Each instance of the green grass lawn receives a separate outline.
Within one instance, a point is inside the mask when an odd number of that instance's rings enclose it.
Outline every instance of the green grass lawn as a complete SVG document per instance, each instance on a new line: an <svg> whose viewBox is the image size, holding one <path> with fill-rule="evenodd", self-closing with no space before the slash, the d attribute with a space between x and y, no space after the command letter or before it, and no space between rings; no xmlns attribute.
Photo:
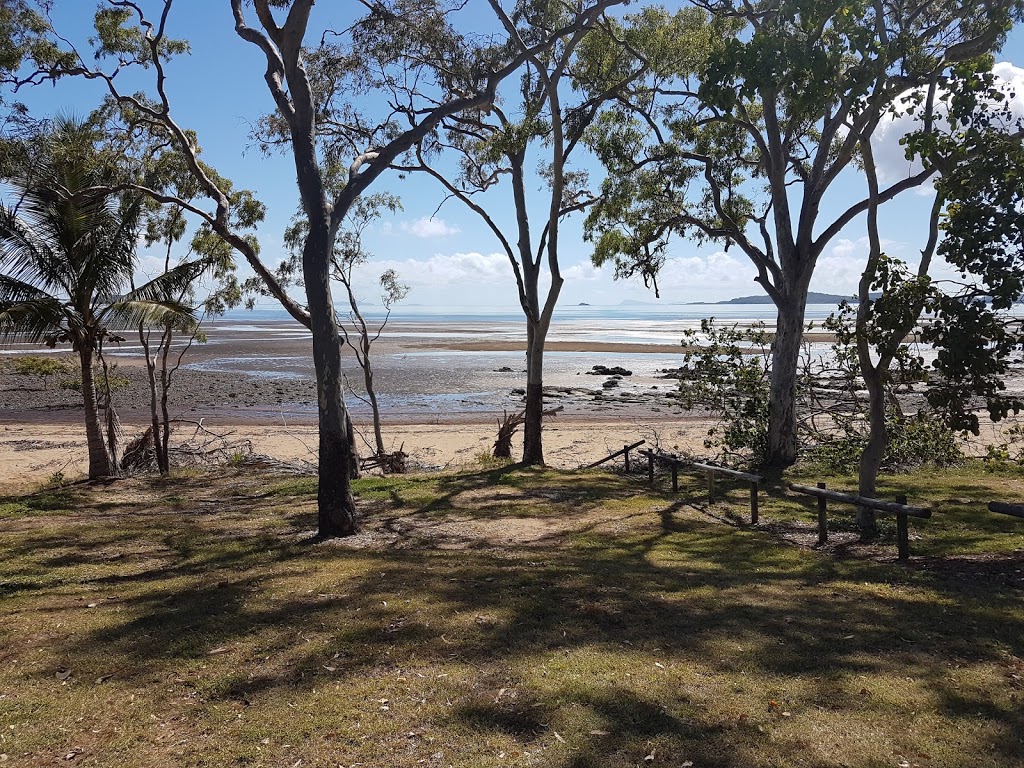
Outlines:
<svg viewBox="0 0 1024 768"><path fill-rule="evenodd" d="M11 765L168 766L689 766L935 766L1010 767L1024 763L1024 608L1019 575L1024 566L1024 523L979 512L989 498L1024 497L1022 478L961 472L886 478L886 492L907 492L912 503L938 504L935 517L914 527L914 560L899 566L890 541L864 549L818 551L785 541L774 526L811 524L813 500L762 498L763 531L742 523L747 492L740 485L708 503L702 478L685 478L679 498L618 475L496 468L474 473L365 479L356 483L366 530L350 541L313 543L314 482L235 471L52 489L0 500L0 761Z"/></svg>

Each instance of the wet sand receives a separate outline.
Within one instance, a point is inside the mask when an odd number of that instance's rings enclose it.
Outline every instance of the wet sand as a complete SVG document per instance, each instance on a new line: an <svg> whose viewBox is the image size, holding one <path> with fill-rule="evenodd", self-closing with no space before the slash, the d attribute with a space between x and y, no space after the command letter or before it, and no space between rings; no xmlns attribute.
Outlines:
<svg viewBox="0 0 1024 768"><path fill-rule="evenodd" d="M374 347L386 440L394 450L403 445L413 462L429 468L468 464L491 449L501 415L522 408L525 379L521 357L524 343L506 326L442 324L393 324ZM315 462L316 432L315 387L308 334L293 323L246 325L237 323L211 327L209 343L190 347L175 378L170 397L171 418L181 419L180 435L187 435L193 421L238 440L251 440L253 451L280 459ZM546 457L553 466L578 467L639 439L699 450L708 422L680 409L674 399L676 381L658 378L656 365L679 362L679 345L553 341L547 363L557 384L547 389L547 407L562 407L545 425ZM39 481L59 471L70 478L84 473L86 453L80 394L35 377L15 375L11 355L0 356L0 461L6 486ZM129 341L107 355L128 385L115 393L115 405L128 438L144 429L150 419L147 375L139 349ZM370 409L359 400L361 373L350 354L345 365L355 393L346 395L358 430L370 436ZM633 361L652 360L645 371L606 386L611 377L587 374L592 365L616 365L628 354Z"/></svg>

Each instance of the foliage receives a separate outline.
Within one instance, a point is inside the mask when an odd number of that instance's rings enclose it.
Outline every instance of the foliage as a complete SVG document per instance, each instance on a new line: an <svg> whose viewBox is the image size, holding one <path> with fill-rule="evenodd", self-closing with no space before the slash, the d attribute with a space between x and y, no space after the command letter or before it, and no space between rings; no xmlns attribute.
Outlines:
<svg viewBox="0 0 1024 768"><path fill-rule="evenodd" d="M713 318L702 321L700 329L685 332L683 364L676 373L680 379L680 403L687 408L703 407L719 418L721 422L709 429L705 447L716 452L716 459L730 463L755 464L766 448L771 335L761 322L751 327L718 326ZM846 303L824 323L823 329L837 335L828 354L821 360L805 353L797 390L801 441L804 447L804 459L832 473L855 472L869 434L855 344L854 309ZM899 402L923 380L925 362L909 345L901 344L888 380L887 423L891 441L882 463L883 470L898 472L909 471L924 465L949 466L960 463L964 458L955 434L939 413L924 408L911 415L904 414Z"/></svg>
<svg viewBox="0 0 1024 768"><path fill-rule="evenodd" d="M883 203L923 183L937 171L931 163L864 199L849 201L833 191L835 182L859 162L861 142L868 142L882 121L911 110L897 98L909 90L921 89L930 107L956 69L969 60L972 66L1001 42L1021 2L949 2L928 6L858 0L773 0L769 2L708 1L699 3L707 29L714 29L704 65L696 71L664 69L640 44L628 47L630 54L648 64L648 76L609 106L590 138L593 149L608 171L600 200L587 219L585 234L594 244L593 262L614 264L617 276L639 275L657 291L657 278L673 236L740 249L755 267L758 282L780 310L772 371L767 465L784 465L795 459L798 443L792 398L808 287L821 254L836 235L876 203Z"/></svg>
<svg viewBox="0 0 1024 768"><path fill-rule="evenodd" d="M1011 366L1021 360L1024 343L1021 324L1007 312L1024 297L1024 149L1018 136L1009 136L1005 130L987 128L983 130L968 130L959 135L965 142L966 157L940 179L937 190L948 202L942 227L945 236L938 251L961 275L953 291L937 296L929 308L933 316L922 336L937 347L936 380L929 392L930 403L948 413L952 423L958 428L977 434L980 428L975 409L980 400L994 422L1021 411L1024 403L1019 394L1006 392L1005 380Z"/></svg>
<svg viewBox="0 0 1024 768"><path fill-rule="evenodd" d="M58 121L53 130L38 138L38 161L25 175L11 181L16 199L12 205L0 205L0 339L48 344L70 342L79 357L89 456L90 478L117 473L115 439L119 431L106 386L98 404L92 366L102 359L103 343L120 340L115 331L148 323L160 323L191 315L190 307L167 297L179 295L208 268L203 260L179 265L141 286L132 287L143 207L140 196L129 194L117 196L105 192L110 182L117 178L121 169L108 163L110 156L96 150L99 137L95 128L72 119ZM99 409L106 411L107 437L99 424ZM103 364L101 381L106 381L107 366Z"/></svg>
<svg viewBox="0 0 1024 768"><path fill-rule="evenodd" d="M766 446L769 385L769 360L768 355L771 339L762 322L749 327L722 327L715 324L714 318L702 319L700 330L686 330L682 341L684 348L683 363L678 372L680 379L680 403L689 410L699 406L707 409L722 419L722 424L709 429L705 447L718 450L721 458L728 461L739 459L747 463L756 463L764 453Z"/></svg>
<svg viewBox="0 0 1024 768"><path fill-rule="evenodd" d="M41 377L45 390L49 377L60 374L68 374L73 368L69 361L61 357L34 355L24 355L13 359L13 371L19 375Z"/></svg>
<svg viewBox="0 0 1024 768"><path fill-rule="evenodd" d="M910 472L926 466L949 467L961 465L966 459L956 432L952 430L940 415L928 410L922 410L908 416L896 408L889 408L886 414L886 428L889 439L881 464L882 471L894 473ZM868 439L866 422L862 419L843 420L841 429L836 434L824 435L807 451L806 460L826 472L840 474L856 474Z"/></svg>

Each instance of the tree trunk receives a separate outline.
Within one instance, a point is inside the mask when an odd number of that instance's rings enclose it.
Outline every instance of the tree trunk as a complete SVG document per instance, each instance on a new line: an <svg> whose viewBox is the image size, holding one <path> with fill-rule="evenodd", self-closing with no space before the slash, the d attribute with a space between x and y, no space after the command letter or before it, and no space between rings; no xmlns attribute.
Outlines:
<svg viewBox="0 0 1024 768"><path fill-rule="evenodd" d="M528 318L527 323L527 377L524 432L523 465L544 465L542 437L543 419L543 359L546 334L540 324Z"/></svg>
<svg viewBox="0 0 1024 768"><path fill-rule="evenodd" d="M787 302L778 305L777 325L771 353L770 389L767 446L761 462L763 467L780 469L791 465L796 462L799 446L797 430L796 391L800 352L802 344L807 291L805 287L794 294L787 295Z"/></svg>
<svg viewBox="0 0 1024 768"><path fill-rule="evenodd" d="M89 479L96 479L114 474L110 465L110 458L103 435L103 429L99 418L92 364L93 360L93 352L91 347L84 343L79 345L79 353L81 368L81 379L89 460Z"/></svg>
<svg viewBox="0 0 1024 768"><path fill-rule="evenodd" d="M374 388L373 373L370 358L370 345L365 324L361 331L362 360L360 361L364 376L364 384L371 408L372 414L376 452L379 457L383 457L386 452L383 440L379 407Z"/></svg>
<svg viewBox="0 0 1024 768"><path fill-rule="evenodd" d="M869 396L869 438L860 458L858 495L870 498L875 497L877 477L888 443L885 408L885 395L881 370L862 366L862 373ZM876 515L873 509L866 507L857 507L856 522L864 538L870 538L877 535Z"/></svg>
<svg viewBox="0 0 1024 768"><path fill-rule="evenodd" d="M350 486L351 461L353 448L348 427L348 414L342 398L341 343L330 289L329 258L331 249L326 222L323 217L310 215L310 230L304 247L303 260L304 278L313 338L313 358L317 381L319 444L318 491L318 535L322 538L353 535L358 531L354 502Z"/></svg>
<svg viewBox="0 0 1024 768"><path fill-rule="evenodd" d="M158 392L156 373L156 354L159 354L160 350L153 351L150 346L149 339L149 332L140 326L139 333L144 352L146 364L150 398L150 413L154 452L160 474L165 476L168 472L166 457L164 453L164 446L161 436L161 423L159 407L160 399ZM164 402L166 399L166 392L164 392Z"/></svg>
<svg viewBox="0 0 1024 768"><path fill-rule="evenodd" d="M346 431L349 447L349 479L354 480L360 478L360 459L357 445L355 428L351 416L351 412L346 409L345 411L346 427Z"/></svg>

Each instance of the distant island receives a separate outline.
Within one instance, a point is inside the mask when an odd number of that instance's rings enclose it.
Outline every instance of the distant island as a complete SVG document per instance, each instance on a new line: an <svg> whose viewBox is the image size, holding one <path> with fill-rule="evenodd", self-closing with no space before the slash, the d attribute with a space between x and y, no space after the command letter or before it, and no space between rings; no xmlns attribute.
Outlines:
<svg viewBox="0 0 1024 768"><path fill-rule="evenodd" d="M771 304L772 300L766 293L757 295L746 296L715 302L690 302L690 304L699 305L748 304L758 305L763 304ZM833 304L837 305L844 301L856 302L856 296L813 292L808 293L807 304ZM877 299L881 294L872 294L871 299Z"/></svg>

